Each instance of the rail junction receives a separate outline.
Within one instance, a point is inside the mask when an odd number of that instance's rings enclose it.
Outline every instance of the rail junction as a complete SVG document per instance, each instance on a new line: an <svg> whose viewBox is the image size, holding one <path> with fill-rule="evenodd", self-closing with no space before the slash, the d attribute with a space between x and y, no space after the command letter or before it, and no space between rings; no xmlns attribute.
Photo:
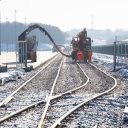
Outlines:
<svg viewBox="0 0 128 128"><path fill-rule="evenodd" d="M0 99L0 128L12 128L16 127L21 128L59 128L76 128L74 127L83 128L107 128L122 127L124 122L122 116L115 112L115 110L109 114L111 108L110 106L111 104L106 103L106 99L109 99L111 95L115 95L113 90L118 89L117 83L117 79L115 78L108 72L103 71L103 70L95 65L96 63L92 62L91 38L87 37L87 33L86 29L85 29L72 39L72 51L70 55L60 50L48 32L43 28L36 24L31 26L27 29L19 36L18 40L20 49L19 50L19 62L24 63L26 70L28 69L27 64L27 59L30 57L32 61L36 61L36 59L31 58L31 55L36 55L35 51L28 54L27 49L28 45L25 40L27 35L33 30L37 28L41 31L45 33L53 44L56 49L60 52L55 56L45 63L41 65L36 69L32 71L23 79L19 82L21 83L15 82L15 86L13 86L6 88L3 87L2 92ZM116 105L121 108L121 115L123 112L121 107L114 103L115 107ZM108 109L105 108L108 104ZM105 115L106 113L110 116ZM119 112L119 108L117 109ZM127 123L125 126L127 127Z"/></svg>
<svg viewBox="0 0 128 128"><path fill-rule="evenodd" d="M24 82L19 88L14 91L9 95L2 100L1 101L0 126L3 127L39 127L37 128L45 127L45 128L49 127L53 128L58 127L75 127L76 124L69 126L67 124L72 121L74 117L80 116L79 111L90 102L96 100L97 98L109 93L117 86L117 82L115 78L105 73L92 64L86 63L88 64L82 63L71 63L71 58L64 58L60 55L58 55L46 64L39 68L30 79ZM96 126L98 122L92 123L90 122L86 124L86 127Z"/></svg>

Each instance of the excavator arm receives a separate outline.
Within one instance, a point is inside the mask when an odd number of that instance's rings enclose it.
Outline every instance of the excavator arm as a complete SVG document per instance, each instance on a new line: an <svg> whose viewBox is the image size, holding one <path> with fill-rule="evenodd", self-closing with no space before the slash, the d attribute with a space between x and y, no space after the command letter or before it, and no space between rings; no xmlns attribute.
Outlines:
<svg viewBox="0 0 128 128"><path fill-rule="evenodd" d="M18 40L19 41L24 41L25 40L27 35L33 30L38 28L43 34L44 32L47 37L48 35L48 37L54 46L62 55L67 57L71 57L71 55L66 54L59 49L57 45L54 41L52 37L51 38L50 34L45 30L46 29L37 24L35 24L30 26L26 29L26 30L19 35Z"/></svg>

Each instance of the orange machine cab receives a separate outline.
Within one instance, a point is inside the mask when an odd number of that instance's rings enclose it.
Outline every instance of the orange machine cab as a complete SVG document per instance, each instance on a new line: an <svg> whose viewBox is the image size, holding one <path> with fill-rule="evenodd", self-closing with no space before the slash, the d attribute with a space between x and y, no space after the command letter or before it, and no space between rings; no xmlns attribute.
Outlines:
<svg viewBox="0 0 128 128"><path fill-rule="evenodd" d="M79 61L83 60L83 55L82 51L78 51L77 54L77 58Z"/></svg>

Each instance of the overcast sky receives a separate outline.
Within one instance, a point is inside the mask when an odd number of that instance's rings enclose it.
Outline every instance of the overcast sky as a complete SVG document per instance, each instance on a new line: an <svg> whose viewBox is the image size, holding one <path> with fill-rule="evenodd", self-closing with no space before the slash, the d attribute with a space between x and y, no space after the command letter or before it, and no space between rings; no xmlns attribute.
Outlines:
<svg viewBox="0 0 128 128"><path fill-rule="evenodd" d="M76 28L81 28L85 27L87 28L102 29L106 29L108 28L112 30L119 29L124 29L128 30L128 0L1 0L0 2L1 20L2 22L6 22L6 17L10 22L15 21L15 9L16 11L16 21L20 22L25 23L25 17L27 23L31 23L33 22L53 25L58 27L62 30L65 31Z"/></svg>

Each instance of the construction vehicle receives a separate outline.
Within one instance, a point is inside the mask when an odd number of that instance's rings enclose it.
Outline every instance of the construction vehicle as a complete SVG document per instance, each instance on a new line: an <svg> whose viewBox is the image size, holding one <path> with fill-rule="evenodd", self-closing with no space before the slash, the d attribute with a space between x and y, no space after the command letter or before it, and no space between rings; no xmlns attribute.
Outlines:
<svg viewBox="0 0 128 128"><path fill-rule="evenodd" d="M77 36L73 37L71 43L72 47L72 51L71 56L73 60L78 61L76 60L82 61L82 59L85 63L87 62L91 62L92 58L91 42L91 38L89 37L87 37L87 32L85 28L84 30L80 32Z"/></svg>
<svg viewBox="0 0 128 128"><path fill-rule="evenodd" d="M68 57L72 57L72 59L76 61L77 60L82 61L80 60L84 60L84 62L88 62L87 61L91 62L92 53L91 46L91 38L89 37L87 37L87 33L86 29L85 29L79 33L76 37L73 38L71 42L72 46L72 49L71 54L69 54L65 53L65 51L61 49L60 48L54 41L50 34L46 31L46 29L42 27L38 24L33 24L35 25L31 25L18 36L19 50L19 61L20 63L24 63L25 64L25 68L27 68L27 60L30 59L34 62L36 61L36 43L29 43L27 46L27 37L29 33L35 29L38 29L47 36L48 36L49 39L53 45L56 49L57 50L64 56ZM29 46L31 46L33 47L30 47L30 51L29 49ZM33 52L33 48L35 49Z"/></svg>

